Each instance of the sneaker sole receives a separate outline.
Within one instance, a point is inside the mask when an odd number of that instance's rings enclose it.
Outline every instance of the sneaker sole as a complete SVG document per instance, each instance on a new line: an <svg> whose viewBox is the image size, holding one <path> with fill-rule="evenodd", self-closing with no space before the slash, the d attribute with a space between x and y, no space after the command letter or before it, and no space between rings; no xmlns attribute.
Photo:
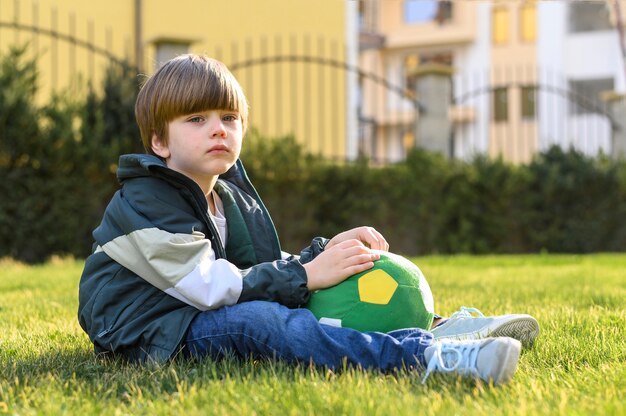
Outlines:
<svg viewBox="0 0 626 416"><path fill-rule="evenodd" d="M472 340L494 337L509 337L517 340L521 342L523 348L530 348L534 343L535 338L539 335L540 330L538 322L532 316L523 316L516 319L510 320L499 325L495 324L491 327L487 328L482 331L438 337L434 338L438 340L443 339Z"/></svg>
<svg viewBox="0 0 626 416"><path fill-rule="evenodd" d="M489 337L508 337L519 340L524 348L531 348L536 338L539 334L540 330L538 322L534 318L528 317L507 322L489 332L486 336Z"/></svg>

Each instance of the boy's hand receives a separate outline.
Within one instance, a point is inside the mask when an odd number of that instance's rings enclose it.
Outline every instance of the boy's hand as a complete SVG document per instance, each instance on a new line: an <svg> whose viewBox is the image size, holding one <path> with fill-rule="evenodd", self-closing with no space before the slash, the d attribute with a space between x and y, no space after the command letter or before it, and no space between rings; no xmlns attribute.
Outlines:
<svg viewBox="0 0 626 416"><path fill-rule="evenodd" d="M378 231L371 227L364 226L362 227L358 227L338 234L329 241L326 246L326 250L341 242L353 239L359 240L365 245L374 250L389 251L389 245L383 236Z"/></svg>
<svg viewBox="0 0 626 416"><path fill-rule="evenodd" d="M330 249L327 245L324 251L318 255L315 259L303 265L306 271L308 280L307 286L310 291L321 289L333 286L341 282L351 275L356 274L374 267L374 261L379 259L380 255L373 252L360 241L355 239L351 239L334 244Z"/></svg>

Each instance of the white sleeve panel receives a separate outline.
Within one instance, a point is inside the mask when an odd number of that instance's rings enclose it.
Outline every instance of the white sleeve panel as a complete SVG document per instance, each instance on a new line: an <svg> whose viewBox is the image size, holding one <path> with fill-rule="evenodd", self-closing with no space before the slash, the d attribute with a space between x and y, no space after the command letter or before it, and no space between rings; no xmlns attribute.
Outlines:
<svg viewBox="0 0 626 416"><path fill-rule="evenodd" d="M210 241L204 238L204 234L194 231L190 234L174 234L155 228L136 230L128 235L118 237L103 245L102 250L114 260L156 287L177 298L199 309L205 310L236 303L241 293L243 284L241 275L236 267L222 259L216 260Z"/></svg>
<svg viewBox="0 0 626 416"><path fill-rule="evenodd" d="M204 261L175 285L176 290L195 305L201 310L214 309L218 308L222 306L235 304L239 298L241 293L243 284L241 275L239 271L234 265L223 259L219 259L212 261Z"/></svg>

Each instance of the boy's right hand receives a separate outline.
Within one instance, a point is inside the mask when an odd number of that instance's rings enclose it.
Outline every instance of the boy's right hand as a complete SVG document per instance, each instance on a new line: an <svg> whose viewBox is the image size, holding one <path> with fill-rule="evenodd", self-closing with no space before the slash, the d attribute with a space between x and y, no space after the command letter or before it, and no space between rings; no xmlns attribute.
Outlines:
<svg viewBox="0 0 626 416"><path fill-rule="evenodd" d="M310 291L321 289L333 286L341 282L350 276L368 270L374 266L374 261L379 259L380 255L367 248L361 241L354 239L350 239L336 244L331 247L326 249L311 261L303 265L306 271L308 280L307 286Z"/></svg>

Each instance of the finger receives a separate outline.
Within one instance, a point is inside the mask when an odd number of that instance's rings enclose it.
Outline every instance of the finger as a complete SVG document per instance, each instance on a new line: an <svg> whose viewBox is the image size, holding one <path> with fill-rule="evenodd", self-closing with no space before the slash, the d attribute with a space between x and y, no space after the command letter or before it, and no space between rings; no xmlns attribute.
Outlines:
<svg viewBox="0 0 626 416"><path fill-rule="evenodd" d="M344 258L341 262L340 267L345 270L355 266L359 266L364 265L368 268L373 267L374 262L380 257L376 254L359 254Z"/></svg>
<svg viewBox="0 0 626 416"><path fill-rule="evenodd" d="M355 244L347 245L341 247L344 258L349 258L357 256L362 256L367 257L370 261L379 260L380 255L364 245L358 240L354 240Z"/></svg>
<svg viewBox="0 0 626 416"><path fill-rule="evenodd" d="M382 234L376 230L372 228L372 232L374 235L376 239L377 243L377 248L378 250L387 251L389 250L389 245L388 243Z"/></svg>
<svg viewBox="0 0 626 416"><path fill-rule="evenodd" d="M349 239L337 244L332 248L346 249L355 248L366 250L368 250L361 240L357 239Z"/></svg>
<svg viewBox="0 0 626 416"><path fill-rule="evenodd" d="M364 262L366 263L353 264L355 265L348 266L344 268L345 273L349 276L360 273L364 271L368 270L374 267L374 262Z"/></svg>
<svg viewBox="0 0 626 416"><path fill-rule="evenodd" d="M389 251L389 245L385 238L381 235L383 234L378 233L378 237L377 235L378 241L378 245L377 249L383 251Z"/></svg>
<svg viewBox="0 0 626 416"><path fill-rule="evenodd" d="M386 242L380 233L371 227L364 227L359 234L359 237L371 248L376 250L380 250L384 248Z"/></svg>

